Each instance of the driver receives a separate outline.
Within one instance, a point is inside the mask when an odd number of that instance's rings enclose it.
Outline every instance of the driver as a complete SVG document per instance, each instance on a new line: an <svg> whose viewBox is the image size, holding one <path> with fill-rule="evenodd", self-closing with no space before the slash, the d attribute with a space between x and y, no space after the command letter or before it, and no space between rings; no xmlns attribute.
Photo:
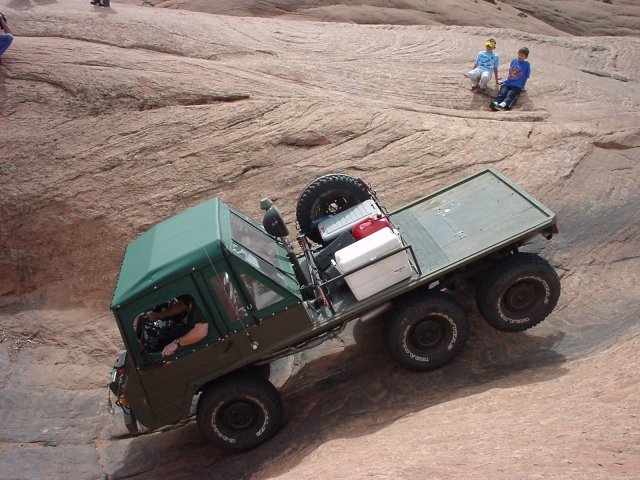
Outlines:
<svg viewBox="0 0 640 480"><path fill-rule="evenodd" d="M175 354L178 348L197 343L208 335L208 324L202 316L198 316L194 324L190 317L189 313L193 307L193 299L187 296L183 296L172 300L167 308L159 312L154 311L147 314L145 319L152 322L158 320L172 319L172 323L167 332L163 337L163 341L164 345L160 345L163 357L169 356Z"/></svg>

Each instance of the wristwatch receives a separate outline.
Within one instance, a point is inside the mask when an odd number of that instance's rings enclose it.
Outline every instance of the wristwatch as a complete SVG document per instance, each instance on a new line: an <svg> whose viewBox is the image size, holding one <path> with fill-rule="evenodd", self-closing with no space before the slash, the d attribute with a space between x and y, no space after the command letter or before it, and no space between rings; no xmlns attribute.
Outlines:
<svg viewBox="0 0 640 480"><path fill-rule="evenodd" d="M174 342L177 346L178 347L182 346L181 345L181 340L182 339L178 338L174 340Z"/></svg>

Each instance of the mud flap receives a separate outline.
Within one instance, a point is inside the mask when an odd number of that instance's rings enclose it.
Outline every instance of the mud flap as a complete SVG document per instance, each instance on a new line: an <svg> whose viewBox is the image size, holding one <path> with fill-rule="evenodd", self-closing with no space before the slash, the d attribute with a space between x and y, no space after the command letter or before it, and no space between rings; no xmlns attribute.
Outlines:
<svg viewBox="0 0 640 480"><path fill-rule="evenodd" d="M134 434L138 433L138 427L135 415L133 413L129 408L123 408L123 413L125 425L130 434Z"/></svg>

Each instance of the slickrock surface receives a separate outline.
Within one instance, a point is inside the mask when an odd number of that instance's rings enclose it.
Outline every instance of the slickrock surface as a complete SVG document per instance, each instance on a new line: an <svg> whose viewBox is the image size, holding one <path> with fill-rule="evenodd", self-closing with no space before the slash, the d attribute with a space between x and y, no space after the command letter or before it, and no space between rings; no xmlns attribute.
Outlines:
<svg viewBox="0 0 640 480"><path fill-rule="evenodd" d="M512 479L517 478L634 479L640 471L640 326L640 67L639 6L634 1L382 2L314 2L184 1L112 3L109 9L94 7L84 0L0 0L16 38L0 62L0 415L0 478L256 478ZM455 362L432 373L410 373L395 364L384 349L380 322L354 323L337 339L282 363L286 426L273 440L246 454L227 454L206 444L191 419L164 430L128 438L120 415L108 415L106 382L122 343L108 307L125 245L150 226L213 195L254 218L260 217L259 198L271 196L290 223L303 185L324 173L342 172L367 179L390 210L488 166L498 169L557 213L562 233L548 242L540 238L527 247L549 259L562 278L563 290L557 310L541 325L523 334L501 334L485 324L469 297L460 297L473 324L470 341ZM497 38L503 78L509 62L523 44L531 49L532 78L514 111L490 112L490 95L472 94L465 76L488 35Z"/></svg>

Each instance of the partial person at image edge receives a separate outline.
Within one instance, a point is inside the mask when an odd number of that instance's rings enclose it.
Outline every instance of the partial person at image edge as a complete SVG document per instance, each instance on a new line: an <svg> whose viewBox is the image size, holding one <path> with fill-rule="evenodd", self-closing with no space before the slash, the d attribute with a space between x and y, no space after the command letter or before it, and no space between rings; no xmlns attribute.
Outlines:
<svg viewBox="0 0 640 480"><path fill-rule="evenodd" d="M8 49L12 42L14 38L12 34L11 30L4 15L5 14L0 13L0 27L4 33L0 35L0 57Z"/></svg>

